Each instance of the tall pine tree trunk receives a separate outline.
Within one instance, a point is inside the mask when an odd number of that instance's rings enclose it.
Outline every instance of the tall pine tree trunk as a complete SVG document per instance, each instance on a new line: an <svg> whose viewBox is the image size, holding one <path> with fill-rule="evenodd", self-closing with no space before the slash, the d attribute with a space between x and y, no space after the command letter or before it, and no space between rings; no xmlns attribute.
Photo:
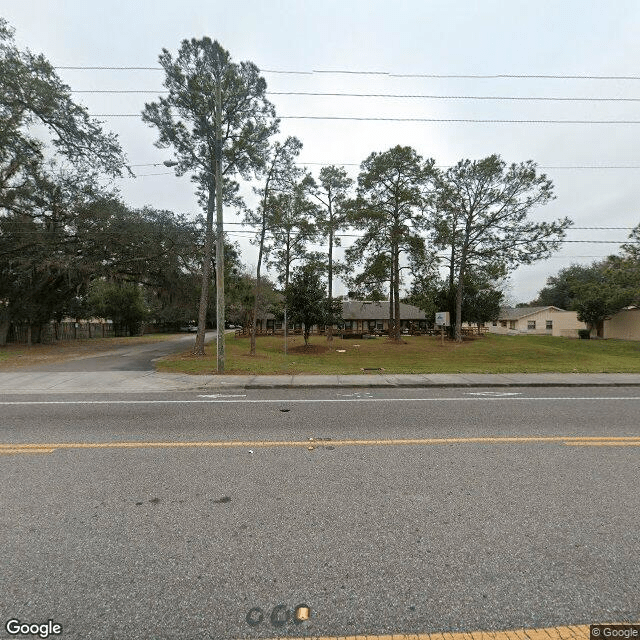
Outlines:
<svg viewBox="0 0 640 640"><path fill-rule="evenodd" d="M290 264L290 235L287 236L286 253L285 280L284 285L284 293L285 297L284 310L284 352L286 356L288 353L288 322L286 298L289 280Z"/></svg>
<svg viewBox="0 0 640 640"><path fill-rule="evenodd" d="M200 302L198 320L198 329L194 349L194 355L201 356L205 356L205 343L206 321L209 298L212 248L213 242L213 215L215 207L215 191L214 187L210 182L207 204L207 213L203 267Z"/></svg>
<svg viewBox="0 0 640 640"><path fill-rule="evenodd" d="M329 235L328 270L328 300L329 310L332 309L332 288L333 270L332 261L333 229L331 229ZM330 320L327 331L327 342L333 342L333 313L330 311L331 315L329 319ZM332 224L331 220L329 224Z"/></svg>
<svg viewBox="0 0 640 640"><path fill-rule="evenodd" d="M256 274L256 282L254 298L254 305L251 324L250 335L250 355L255 356L256 350L257 312L258 314L259 299L261 291L261 268L264 246L264 242L266 231L264 218L261 232L257 267Z"/></svg>
<svg viewBox="0 0 640 640"><path fill-rule="evenodd" d="M389 310L388 331L388 335L389 339L393 339L393 334L394 330L393 326L394 318L394 291L395 293L394 283L393 251L391 248L390 255L390 266L389 289Z"/></svg>
<svg viewBox="0 0 640 640"><path fill-rule="evenodd" d="M394 308L395 330L394 340L399 342L401 338L400 323L400 312L399 289L400 272L399 263L399 248L395 246L394 251L395 255L394 256Z"/></svg>
<svg viewBox="0 0 640 640"><path fill-rule="evenodd" d="M455 341L459 343L463 342L462 335L462 306L464 294L465 275L467 255L467 245L466 240L463 245L460 259L458 280L458 284L456 294L456 313L455 336Z"/></svg>

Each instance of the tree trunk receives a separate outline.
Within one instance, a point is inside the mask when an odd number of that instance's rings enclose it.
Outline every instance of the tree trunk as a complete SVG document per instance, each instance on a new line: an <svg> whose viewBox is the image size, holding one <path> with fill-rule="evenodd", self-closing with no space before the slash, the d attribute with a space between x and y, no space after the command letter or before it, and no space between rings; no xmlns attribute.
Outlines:
<svg viewBox="0 0 640 640"><path fill-rule="evenodd" d="M206 320L209 297L210 277L211 270L213 215L215 207L215 192L210 181L207 205L207 213L203 267L198 323L198 329L193 354L199 356L205 356L205 342Z"/></svg>
<svg viewBox="0 0 640 640"><path fill-rule="evenodd" d="M399 250L397 247L395 250L394 267L395 271L394 278L394 307L395 329L395 333L394 340L401 341L400 318L399 282L400 277L399 258Z"/></svg>
<svg viewBox="0 0 640 640"><path fill-rule="evenodd" d="M6 308L2 308L0 311L0 346L3 346L7 344L7 341L10 324L9 319L9 314Z"/></svg>
<svg viewBox="0 0 640 640"><path fill-rule="evenodd" d="M463 342L462 335L462 305L464 293L464 280L465 276L467 253L467 247L466 242L463 246L460 260L458 282L456 297L456 313L455 336L455 341L459 343Z"/></svg>
<svg viewBox="0 0 640 640"><path fill-rule="evenodd" d="M331 227L329 232L328 263L328 299L329 309L331 313L330 322L327 331L327 342L333 342L333 322L332 303L332 285L333 271L332 262L333 228ZM331 215L330 211L330 224L332 224Z"/></svg>
<svg viewBox="0 0 640 640"><path fill-rule="evenodd" d="M288 323L287 306L285 301L284 310L284 354L287 355L288 329Z"/></svg>
<svg viewBox="0 0 640 640"><path fill-rule="evenodd" d="M261 279L261 268L266 230L265 228L264 211L263 212L263 222L260 239L258 259L256 275L256 283L254 299L254 305L251 324L250 335L250 355L255 357L256 351L257 315L259 303Z"/></svg>
<svg viewBox="0 0 640 640"><path fill-rule="evenodd" d="M256 283L254 301L254 305L252 321L250 332L250 355L255 357L256 351L257 314L259 305L261 278L261 267L264 249L264 245L266 233L266 224L267 206L269 194L269 188L273 170L277 159L277 154L271 165L271 168L267 176L261 205L262 207L262 221L257 269L256 274Z"/></svg>
<svg viewBox="0 0 640 640"><path fill-rule="evenodd" d="M391 250L390 255L390 262L391 260L389 283L389 310L388 331L388 335L389 339L393 339L393 331L394 309L394 280L393 257L393 253Z"/></svg>
<svg viewBox="0 0 640 640"><path fill-rule="evenodd" d="M290 265L290 233L288 231L286 247L285 272L284 293L285 297L284 312L284 352L286 356L288 352L288 325L287 310L286 297L288 288Z"/></svg>

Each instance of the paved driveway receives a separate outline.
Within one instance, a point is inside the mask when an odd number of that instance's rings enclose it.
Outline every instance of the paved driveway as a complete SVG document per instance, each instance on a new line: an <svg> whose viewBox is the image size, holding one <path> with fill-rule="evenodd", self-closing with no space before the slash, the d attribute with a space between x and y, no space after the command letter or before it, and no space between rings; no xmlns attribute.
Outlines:
<svg viewBox="0 0 640 640"><path fill-rule="evenodd" d="M124 346L93 356L82 356L76 359L55 363L21 368L21 372L25 371L44 372L75 372L130 371L154 371L154 360L164 356L183 351L189 350L195 344L195 334L189 334L164 341L148 344ZM206 340L209 341L215 338L215 331L206 333Z"/></svg>

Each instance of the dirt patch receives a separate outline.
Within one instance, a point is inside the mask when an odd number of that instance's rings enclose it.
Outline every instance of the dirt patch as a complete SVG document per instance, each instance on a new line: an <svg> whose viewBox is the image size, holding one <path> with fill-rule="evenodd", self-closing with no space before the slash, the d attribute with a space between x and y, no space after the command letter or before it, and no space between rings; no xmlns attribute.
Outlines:
<svg viewBox="0 0 640 640"><path fill-rule="evenodd" d="M325 345L309 344L311 345L301 345L294 347L288 348L288 353L296 353L308 355L320 355L325 353L329 351L331 348Z"/></svg>

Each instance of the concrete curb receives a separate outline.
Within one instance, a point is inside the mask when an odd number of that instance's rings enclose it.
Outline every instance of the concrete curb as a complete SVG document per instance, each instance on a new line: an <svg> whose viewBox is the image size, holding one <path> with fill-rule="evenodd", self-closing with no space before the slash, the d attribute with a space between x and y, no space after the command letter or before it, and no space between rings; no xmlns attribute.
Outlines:
<svg viewBox="0 0 640 640"><path fill-rule="evenodd" d="M240 388L249 390L264 389L307 389L336 388L340 389L359 388L448 388L475 388L498 387L506 388L529 387L535 388L572 387L640 387L640 383L632 383L512 383L491 384L467 383L433 384L324 384L308 385L304 384L260 385L247 385L240 387L224 387L230 389ZM211 389L211 387L201 387L198 389Z"/></svg>
<svg viewBox="0 0 640 640"><path fill-rule="evenodd" d="M22 372L0 373L0 395L23 394L123 393L184 392L224 392L233 390L288 389L368 389L377 388L396 389L407 388L418 389L443 388L604 387L640 387L640 374L435 374L320 375L246 376L232 375L224 376L210 375L192 376L183 374L156 373L147 371L125 372L116 371L96 372Z"/></svg>

